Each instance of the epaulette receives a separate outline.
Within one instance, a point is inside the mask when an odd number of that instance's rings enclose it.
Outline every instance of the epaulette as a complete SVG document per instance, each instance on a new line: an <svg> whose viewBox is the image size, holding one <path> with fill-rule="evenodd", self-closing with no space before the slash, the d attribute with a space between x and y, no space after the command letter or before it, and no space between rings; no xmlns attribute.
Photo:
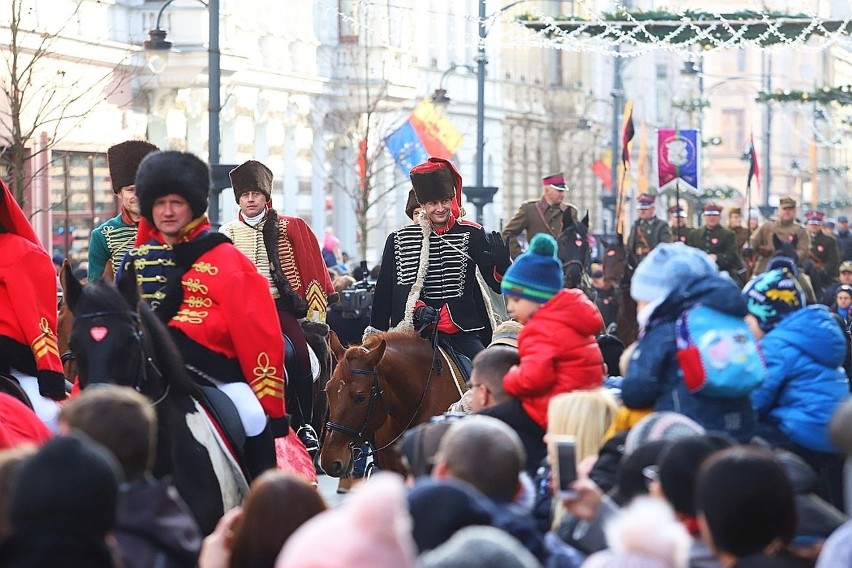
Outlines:
<svg viewBox="0 0 852 568"><path fill-rule="evenodd" d="M483 227L482 226L476 222L465 219L457 219L456 222L461 225L466 226L468 226L479 229Z"/></svg>

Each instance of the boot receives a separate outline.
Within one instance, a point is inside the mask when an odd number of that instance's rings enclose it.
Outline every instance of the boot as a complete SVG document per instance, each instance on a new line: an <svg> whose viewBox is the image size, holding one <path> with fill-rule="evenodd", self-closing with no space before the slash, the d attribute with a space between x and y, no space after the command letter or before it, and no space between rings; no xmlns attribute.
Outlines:
<svg viewBox="0 0 852 568"><path fill-rule="evenodd" d="M274 439L270 425L268 423L263 431L258 435L246 438L244 449L244 456L245 468L249 477L249 482L257 478L260 474L269 469L274 469L277 465Z"/></svg>
<svg viewBox="0 0 852 568"><path fill-rule="evenodd" d="M300 440L312 457L319 451L318 437L310 422L312 417L313 399L313 380L311 374L302 374L297 380L290 384L292 406L287 407L291 409L293 426Z"/></svg>

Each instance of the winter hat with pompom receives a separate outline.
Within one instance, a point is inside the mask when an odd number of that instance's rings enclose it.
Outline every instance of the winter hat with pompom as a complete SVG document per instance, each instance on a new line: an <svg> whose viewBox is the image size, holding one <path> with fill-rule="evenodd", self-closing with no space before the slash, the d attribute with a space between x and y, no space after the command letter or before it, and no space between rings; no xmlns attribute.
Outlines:
<svg viewBox="0 0 852 568"><path fill-rule="evenodd" d="M509 268L503 277L501 288L502 293L518 298L522 298L544 304L563 288L563 277L562 266L556 255L557 249L557 242L552 236L543 233L535 236L531 241L528 251L518 257Z"/></svg>
<svg viewBox="0 0 852 568"><path fill-rule="evenodd" d="M373 476L339 506L316 515L297 529L285 544L275 563L275 568L336 568L340 566L369 566L373 568L414 568L418 551L412 535L412 521L408 511L405 486L401 477L391 473L378 473Z"/></svg>
<svg viewBox="0 0 852 568"><path fill-rule="evenodd" d="M689 280L704 278L718 274L717 264L703 251L678 242L661 244L654 248L651 252L638 266L631 282L631 295L635 301L652 302L663 299L668 296L675 286Z"/></svg>

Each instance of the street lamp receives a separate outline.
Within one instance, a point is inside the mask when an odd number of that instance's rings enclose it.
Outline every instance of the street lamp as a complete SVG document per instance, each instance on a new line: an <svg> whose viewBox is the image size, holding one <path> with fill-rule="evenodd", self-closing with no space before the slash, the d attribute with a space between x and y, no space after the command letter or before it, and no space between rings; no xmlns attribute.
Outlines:
<svg viewBox="0 0 852 568"><path fill-rule="evenodd" d="M221 74L219 40L219 0L197 0L207 8L209 17L208 80L208 163L212 169L220 162L220 102ZM155 28L149 31L149 39L143 43L149 68L155 73L163 72L173 43L166 40L167 32L159 27L163 12L175 0L167 0L159 10L156 21ZM211 187L208 197L208 213L211 224L217 226L219 221L218 197L222 187Z"/></svg>
<svg viewBox="0 0 852 568"><path fill-rule="evenodd" d="M482 225L484 205L492 202L498 188L493 186L484 187L484 104L487 56L485 50L485 41L490 30L486 23L492 18L517 5L527 1L523 0L512 2L502 7L490 15L486 14L487 0L479 0L478 31L478 48L475 60L477 64L477 133L475 186L464 188L465 195L477 208L477 221Z"/></svg>
<svg viewBox="0 0 852 568"><path fill-rule="evenodd" d="M450 98L446 96L447 91L444 87L444 83L448 75L458 69L461 68L465 69L472 74L477 72L475 68L471 65L463 64L451 64L451 66L446 70L442 74L439 81L439 87L434 92L431 97L431 99L434 104L444 106L450 104Z"/></svg>

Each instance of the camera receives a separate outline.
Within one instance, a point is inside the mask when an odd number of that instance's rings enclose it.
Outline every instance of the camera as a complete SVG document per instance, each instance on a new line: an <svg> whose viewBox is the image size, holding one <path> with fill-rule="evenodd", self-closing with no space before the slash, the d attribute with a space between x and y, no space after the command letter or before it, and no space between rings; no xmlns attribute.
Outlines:
<svg viewBox="0 0 852 568"><path fill-rule="evenodd" d="M368 273L365 267L366 262L362 262L362 266L364 278L351 286L341 291L339 301L331 305L330 309L341 312L341 317L345 319L359 319L365 315L369 315L373 302L375 283L368 278Z"/></svg>

